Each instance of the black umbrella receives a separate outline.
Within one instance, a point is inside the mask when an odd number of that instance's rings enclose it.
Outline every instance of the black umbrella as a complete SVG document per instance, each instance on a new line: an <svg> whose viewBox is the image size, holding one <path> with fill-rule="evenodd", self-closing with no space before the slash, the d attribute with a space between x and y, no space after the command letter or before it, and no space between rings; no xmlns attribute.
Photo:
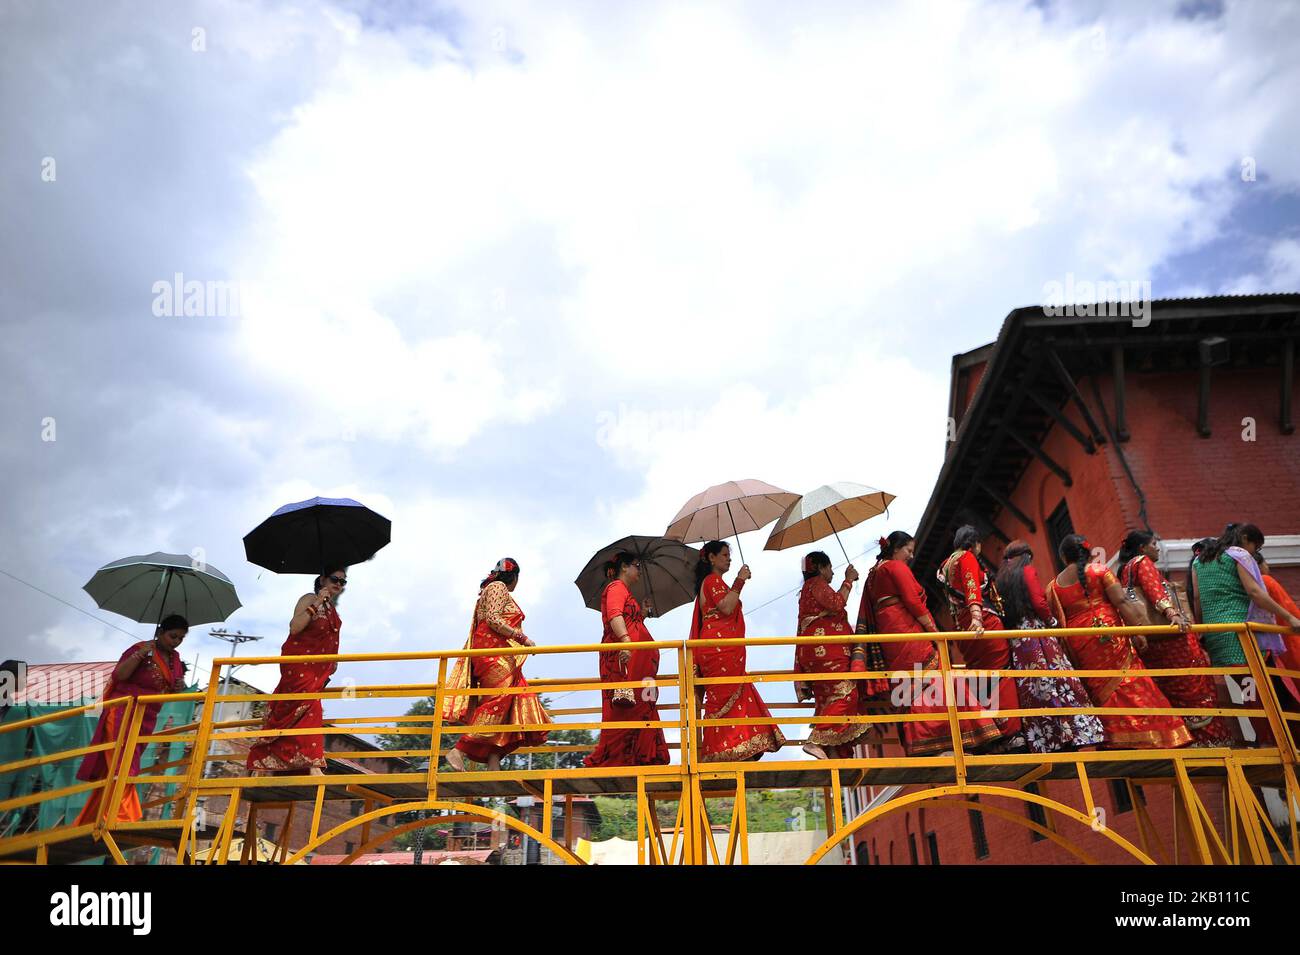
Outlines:
<svg viewBox="0 0 1300 955"><path fill-rule="evenodd" d="M305 501L284 505L243 538L248 561L278 573L318 574L323 571L349 566L368 560L391 540L391 522L353 499L330 499L317 497Z"/></svg>
<svg viewBox="0 0 1300 955"><path fill-rule="evenodd" d="M637 556L642 576L634 594L645 609L647 617L657 617L694 600L694 569L699 557L698 551L679 542L662 537L644 536L629 536L604 547L593 556L575 581L588 608L600 610L601 597L608 580L605 574L605 564L623 550Z"/></svg>

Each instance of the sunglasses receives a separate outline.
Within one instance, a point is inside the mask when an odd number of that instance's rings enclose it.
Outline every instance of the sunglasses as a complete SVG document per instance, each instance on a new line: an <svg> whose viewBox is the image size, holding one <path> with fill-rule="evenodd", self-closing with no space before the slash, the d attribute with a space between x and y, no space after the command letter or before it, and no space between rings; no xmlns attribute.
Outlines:
<svg viewBox="0 0 1300 955"><path fill-rule="evenodd" d="M347 584L346 578L342 578L335 576L331 576L327 578L331 582L341 587L345 587Z"/></svg>

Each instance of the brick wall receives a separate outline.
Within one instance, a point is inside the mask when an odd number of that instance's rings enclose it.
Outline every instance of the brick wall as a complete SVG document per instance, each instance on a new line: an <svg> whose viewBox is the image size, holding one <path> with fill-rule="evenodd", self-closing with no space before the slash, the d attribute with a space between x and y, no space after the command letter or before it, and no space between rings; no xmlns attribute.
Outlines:
<svg viewBox="0 0 1300 955"><path fill-rule="evenodd" d="M1196 431L1197 374L1128 374L1127 422L1132 437L1118 446L1108 442L1090 456L1063 428L1053 426L1042 446L1045 452L1069 471L1074 481L1070 488L1036 458L1029 465L1009 498L1036 523L1032 533L1010 513L1000 513L994 521L1008 537L1029 539L1041 574L1053 567L1044 523L1057 505L1065 499L1075 528L1109 556L1115 554L1128 530L1141 527L1139 501L1120 459L1121 450L1146 498L1148 523L1162 538L1173 539L1217 536L1230 520L1258 523L1266 536L1300 533L1300 434L1282 435L1277 426L1278 383L1271 376L1232 371L1216 373L1211 393L1211 438L1201 438ZM1294 594L1300 586L1300 566L1274 566L1274 575ZM1108 376L1098 379L1106 413L1114 418L1113 388ZM1099 426L1102 419L1087 381L1080 386ZM1254 441L1242 440L1242 418L1255 418ZM992 538L984 544L992 561L1000 560L1003 545ZM1086 432L1081 414L1072 404L1066 407L1066 418Z"/></svg>
<svg viewBox="0 0 1300 955"><path fill-rule="evenodd" d="M914 837L919 864L933 864L929 835L934 832L939 864L1081 864L1083 860L1049 838L1042 838L1025 826L990 812L981 812L988 854L979 857L969 808L925 803L899 810L858 831L855 842L867 846L871 864L891 864L902 865L912 864L908 836ZM1172 786L1161 784L1149 784L1138 788L1158 840L1149 836L1153 853L1158 845L1165 858L1171 858L1176 850L1179 863L1190 863L1184 834L1175 835L1175 817ZM1100 864L1136 864L1137 860L1118 844L1078 822L1050 812L1046 826ZM1102 809L1105 825L1140 849L1143 845L1136 807L1118 806L1112 780L1094 779L1089 782L1095 807ZM1039 794L1086 813L1081 786L1073 779L1037 783ZM1223 832L1223 803L1221 783L1197 784L1196 789L1219 830ZM1030 819L1030 806L1016 799L980 796L980 805L1002 810L1019 819ZM884 755L903 755L895 743L888 745ZM900 797L921 787L906 787Z"/></svg>

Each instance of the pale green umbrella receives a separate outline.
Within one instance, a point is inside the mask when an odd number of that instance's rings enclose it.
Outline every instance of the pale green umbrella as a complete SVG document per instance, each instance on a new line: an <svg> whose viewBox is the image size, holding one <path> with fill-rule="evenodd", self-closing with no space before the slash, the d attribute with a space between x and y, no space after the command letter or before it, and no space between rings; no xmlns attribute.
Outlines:
<svg viewBox="0 0 1300 955"><path fill-rule="evenodd" d="M101 609L112 611L137 622L158 624L167 615L177 613L185 617L191 626L223 621L241 606L232 582L219 570L190 556L156 552L151 554L123 558L101 567L84 587Z"/></svg>

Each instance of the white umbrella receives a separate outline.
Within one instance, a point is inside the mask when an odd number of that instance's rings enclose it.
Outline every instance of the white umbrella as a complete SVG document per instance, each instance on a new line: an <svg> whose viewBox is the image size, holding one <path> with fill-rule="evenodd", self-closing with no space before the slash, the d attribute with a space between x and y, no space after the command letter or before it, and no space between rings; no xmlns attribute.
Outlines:
<svg viewBox="0 0 1300 955"><path fill-rule="evenodd" d="M848 562L848 554L838 536L838 531L847 529L887 511L888 505L895 499L895 495L864 485L848 482L834 482L817 488L793 502L774 527L764 549L777 551L814 542L834 533Z"/></svg>
<svg viewBox="0 0 1300 955"><path fill-rule="evenodd" d="M750 479L723 483L709 488L692 497L675 516L663 536L684 543L702 542L735 535L739 551L739 533L760 529L775 520L797 499L797 495L758 480ZM744 560L742 549L740 553L742 564Z"/></svg>

